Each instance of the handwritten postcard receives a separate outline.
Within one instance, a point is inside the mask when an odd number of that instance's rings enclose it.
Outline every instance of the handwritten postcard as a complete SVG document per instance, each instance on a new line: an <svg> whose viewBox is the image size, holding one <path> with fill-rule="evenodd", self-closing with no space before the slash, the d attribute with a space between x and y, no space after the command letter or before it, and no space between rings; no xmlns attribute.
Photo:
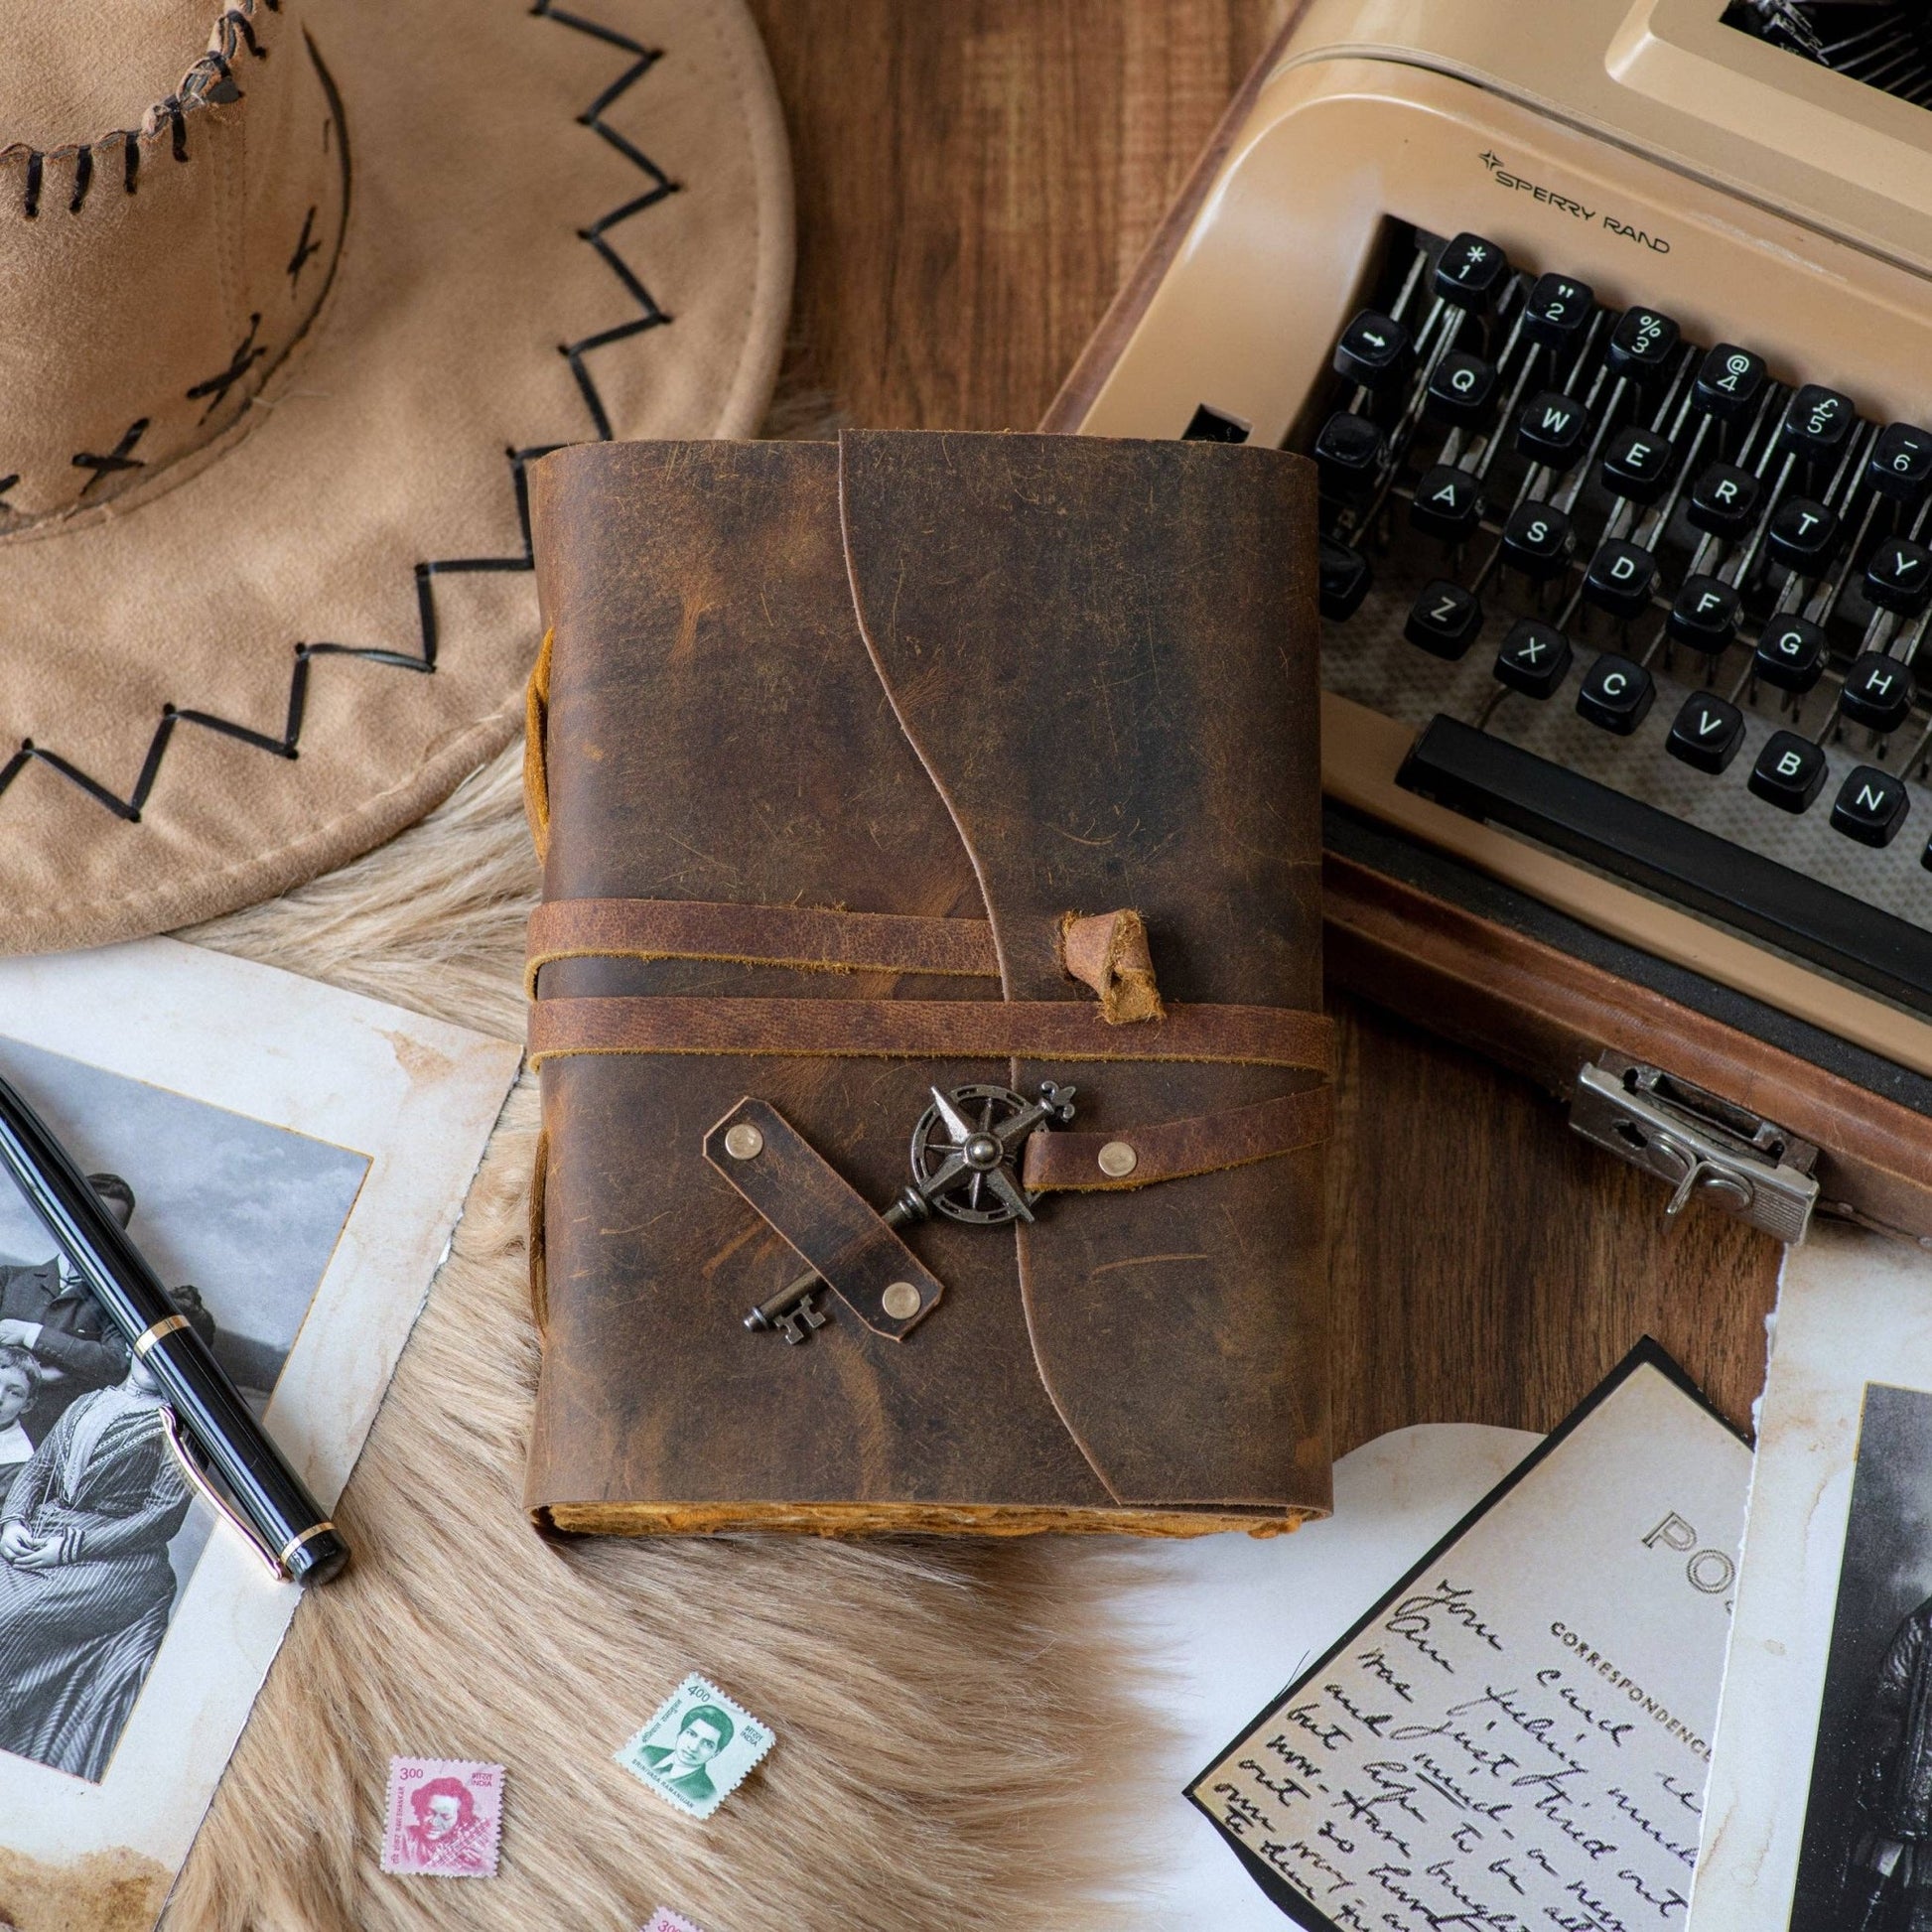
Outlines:
<svg viewBox="0 0 1932 1932"><path fill-rule="evenodd" d="M1751 1460L1749 1451L1656 1344L1644 1342L1589 1399L1250 1727L1188 1790L1277 1907L1314 1932L1677 1932L1688 1908Z"/></svg>
<svg viewBox="0 0 1932 1932"><path fill-rule="evenodd" d="M1786 1260L1766 1393L1691 1922L1698 1932L1856 1932L1932 1924L1932 1256L1859 1231L1824 1228Z"/></svg>

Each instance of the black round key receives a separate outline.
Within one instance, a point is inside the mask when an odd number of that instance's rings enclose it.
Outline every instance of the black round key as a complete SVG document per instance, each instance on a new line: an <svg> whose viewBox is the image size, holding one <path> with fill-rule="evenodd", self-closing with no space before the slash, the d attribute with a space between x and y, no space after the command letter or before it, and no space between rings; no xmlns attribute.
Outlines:
<svg viewBox="0 0 1932 1932"><path fill-rule="evenodd" d="M1891 841L1908 815L1909 799L1903 779L1876 766L1859 765L1846 777L1835 800L1830 821L1833 829L1866 846L1883 847Z"/></svg>
<svg viewBox="0 0 1932 1932"><path fill-rule="evenodd" d="M1923 613L1932 602L1932 551L1909 539L1895 536L1882 539L1868 558L1863 587L1868 601L1883 609L1911 617Z"/></svg>
<svg viewBox="0 0 1932 1932"><path fill-rule="evenodd" d="M1669 638L1712 657L1723 653L1734 639L1741 617L1741 600L1736 590L1717 577L1701 574L1687 578L1674 599L1666 621Z"/></svg>
<svg viewBox="0 0 1932 1932"><path fill-rule="evenodd" d="M1647 383L1662 374L1670 364L1680 341L1680 328L1673 319L1642 307L1626 310L1612 332L1606 349L1606 359L1613 372Z"/></svg>
<svg viewBox="0 0 1932 1932"><path fill-rule="evenodd" d="M1338 340L1333 357L1333 367L1339 375L1375 390L1395 378L1406 360L1411 345L1409 333L1404 325L1377 311L1364 309L1351 320Z"/></svg>
<svg viewBox="0 0 1932 1932"><path fill-rule="evenodd" d="M1821 467L1839 457L1857 419L1855 404L1843 394L1816 384L1805 384L1791 397L1780 430L1780 446L1811 467Z"/></svg>
<svg viewBox="0 0 1932 1932"><path fill-rule="evenodd" d="M1675 465L1675 449L1668 439L1644 426L1630 425L1615 434L1601 461L1601 477L1604 486L1614 495L1622 496L1645 506L1654 503L1663 493Z"/></svg>
<svg viewBox="0 0 1932 1932"><path fill-rule="evenodd" d="M1753 654L1753 674L1777 688L1802 695L1815 687L1822 676L1829 654L1829 640L1820 624L1798 616L1784 616L1767 621Z"/></svg>
<svg viewBox="0 0 1932 1932"><path fill-rule="evenodd" d="M1867 462L1866 475L1875 489L1895 500L1910 506L1921 500L1932 485L1932 432L1904 422L1893 422L1880 431Z"/></svg>
<svg viewBox="0 0 1932 1932"><path fill-rule="evenodd" d="M1586 448L1591 428L1583 402L1557 391L1545 391L1535 396L1519 415L1515 439L1519 451L1534 462L1563 473L1575 465Z"/></svg>
<svg viewBox="0 0 1932 1932"><path fill-rule="evenodd" d="M1343 496L1362 496L1372 490L1383 469L1386 451L1385 439L1377 426L1366 417L1345 411L1337 411L1328 418L1315 440L1314 453L1325 486Z"/></svg>
<svg viewBox="0 0 1932 1932"><path fill-rule="evenodd" d="M1462 427L1478 427L1487 420L1495 404L1499 381L1496 365L1473 354L1454 350L1443 357L1431 374L1427 392L1427 412L1438 419Z"/></svg>
<svg viewBox="0 0 1932 1932"><path fill-rule="evenodd" d="M1695 693L1686 699L1673 723L1666 742L1666 750L1678 759L1710 774L1723 773L1744 741L1745 725L1742 713L1732 701L1713 693Z"/></svg>
<svg viewBox="0 0 1932 1932"><path fill-rule="evenodd" d="M1773 733L1758 754L1748 781L1748 789L1758 797L1791 814L1803 814L1817 797L1827 773L1826 756L1817 745L1787 730Z"/></svg>
<svg viewBox="0 0 1932 1932"><path fill-rule="evenodd" d="M1505 523L1501 538L1502 561L1534 582L1543 583L1561 575L1568 569L1574 550L1574 535L1570 518L1564 511L1544 502L1526 501L1515 505Z"/></svg>
<svg viewBox="0 0 1932 1932"><path fill-rule="evenodd" d="M1780 503L1772 518L1767 534L1768 549L1777 560L1802 575L1817 575L1826 569L1837 547L1842 528L1837 514L1823 503L1807 497L1792 496Z"/></svg>
<svg viewBox="0 0 1932 1932"><path fill-rule="evenodd" d="M1568 350L1580 340L1594 311L1594 293L1589 285L1553 273L1546 273L1534 284L1523 309L1523 330L1536 345L1558 352Z"/></svg>
<svg viewBox="0 0 1932 1932"><path fill-rule="evenodd" d="M1461 232L1445 245L1434 276L1435 292L1449 302L1464 308L1483 308L1495 297L1510 272L1505 254L1498 245L1472 232Z"/></svg>
<svg viewBox="0 0 1932 1932"><path fill-rule="evenodd" d="M1412 607L1405 625L1405 635L1409 641L1437 656L1453 661L1463 656L1481 628L1484 615L1479 600L1463 587L1440 578L1427 583Z"/></svg>
<svg viewBox="0 0 1932 1932"><path fill-rule="evenodd" d="M1904 725L1916 696L1915 678L1909 666L1880 652L1864 652L1855 659L1846 675L1840 698L1840 715L1876 732L1889 733Z"/></svg>
<svg viewBox="0 0 1932 1932"><path fill-rule="evenodd" d="M1762 491L1761 482L1755 475L1730 464L1719 463L1705 468L1694 481L1686 507L1687 518L1696 528L1727 540L1735 540L1745 535L1754 523Z"/></svg>
<svg viewBox="0 0 1932 1932"><path fill-rule="evenodd" d="M1533 698L1544 701L1556 693L1568 675L1573 655L1571 643L1562 629L1537 620L1523 618L1511 625L1498 654L1493 673L1498 681Z"/></svg>
<svg viewBox="0 0 1932 1932"><path fill-rule="evenodd" d="M1648 607L1656 585L1658 569L1654 555L1647 549L1620 539L1606 539L1593 554L1585 576L1583 594L1589 602L1619 618L1628 619L1639 615Z"/></svg>
<svg viewBox="0 0 1932 1932"><path fill-rule="evenodd" d="M1485 504L1480 485L1469 473L1449 466L1438 466L1425 473L1417 484L1411 505L1411 522L1418 530L1449 542L1463 542L1477 530Z"/></svg>
<svg viewBox="0 0 1932 1932"><path fill-rule="evenodd" d="M1321 617L1333 621L1345 621L1356 613L1370 588L1372 574L1367 559L1350 547L1326 536L1320 538L1318 561L1318 599Z"/></svg>
<svg viewBox="0 0 1932 1932"><path fill-rule="evenodd" d="M1758 403L1768 375L1763 357L1730 344L1720 344L1708 351L1701 361L1693 388L1694 400L1701 409L1725 422L1736 421L1745 415Z"/></svg>
<svg viewBox="0 0 1932 1932"><path fill-rule="evenodd" d="M1586 720L1621 737L1633 734L1646 716L1655 698L1655 687L1650 672L1635 661L1615 653L1601 653L1585 676L1575 708Z"/></svg>

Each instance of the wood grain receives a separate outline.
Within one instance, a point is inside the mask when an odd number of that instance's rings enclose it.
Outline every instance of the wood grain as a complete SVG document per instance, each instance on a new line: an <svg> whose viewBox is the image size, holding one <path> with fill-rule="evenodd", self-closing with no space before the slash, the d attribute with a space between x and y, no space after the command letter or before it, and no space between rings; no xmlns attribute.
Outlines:
<svg viewBox="0 0 1932 1932"><path fill-rule="evenodd" d="M1026 428L1036 424L1283 13L1258 0L753 0L785 103L797 171L800 250L793 339L781 390L790 411L866 426ZM1547 1429L1645 1331L1658 1335L1740 1424L1759 1386L1778 1249L1707 1208L1665 1225L1661 1189L1572 1137L1557 1105L1529 1085L1337 994L1343 1043L1340 1128L1330 1169L1329 1237L1337 1442L1342 1449L1404 1423L1457 1419Z"/></svg>

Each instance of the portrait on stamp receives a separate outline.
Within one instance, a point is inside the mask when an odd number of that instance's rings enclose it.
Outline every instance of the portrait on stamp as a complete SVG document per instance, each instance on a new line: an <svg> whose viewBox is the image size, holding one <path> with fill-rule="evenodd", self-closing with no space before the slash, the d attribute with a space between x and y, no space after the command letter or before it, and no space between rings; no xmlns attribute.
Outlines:
<svg viewBox="0 0 1932 1932"><path fill-rule="evenodd" d="M496 1875L504 1773L502 1767L490 1763L400 1757L391 1760L381 1868L392 1875L484 1877Z"/></svg>
<svg viewBox="0 0 1932 1932"><path fill-rule="evenodd" d="M214 1522L192 1492L165 1435L159 1388L10 1182L0 1179L0 1750L96 1784L102 1779ZM0 1069L87 1164L95 1190L156 1266L180 1311L215 1352L258 1414L266 1405L361 1184L368 1161L360 1155L3 1037Z"/></svg>
<svg viewBox="0 0 1932 1932"><path fill-rule="evenodd" d="M1932 1925L1932 1393L1873 1383L1864 1392L1793 1905L1790 1932L1921 1932Z"/></svg>
<svg viewBox="0 0 1932 1932"><path fill-rule="evenodd" d="M772 1741L772 1732L701 1677L694 1674L686 1679L640 1731L617 1755L617 1760L668 1800L694 1817L706 1818L759 1762Z"/></svg>

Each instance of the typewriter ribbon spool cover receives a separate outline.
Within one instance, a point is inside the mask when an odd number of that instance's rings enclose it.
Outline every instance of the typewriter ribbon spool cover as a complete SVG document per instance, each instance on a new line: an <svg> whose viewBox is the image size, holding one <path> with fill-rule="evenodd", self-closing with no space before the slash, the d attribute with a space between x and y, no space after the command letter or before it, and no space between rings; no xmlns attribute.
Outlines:
<svg viewBox="0 0 1932 1932"><path fill-rule="evenodd" d="M1313 466L1280 451L1038 436L846 432L837 443L596 445L553 454L534 472L533 518L549 643L531 693L530 803L545 858L544 901L531 925L531 1050L543 1083L544 1141L533 1196L543 1359L525 1499L541 1525L623 1534L726 1530L1275 1532L1328 1507L1330 1458L1319 1220L1331 1043L1321 1012Z"/></svg>

